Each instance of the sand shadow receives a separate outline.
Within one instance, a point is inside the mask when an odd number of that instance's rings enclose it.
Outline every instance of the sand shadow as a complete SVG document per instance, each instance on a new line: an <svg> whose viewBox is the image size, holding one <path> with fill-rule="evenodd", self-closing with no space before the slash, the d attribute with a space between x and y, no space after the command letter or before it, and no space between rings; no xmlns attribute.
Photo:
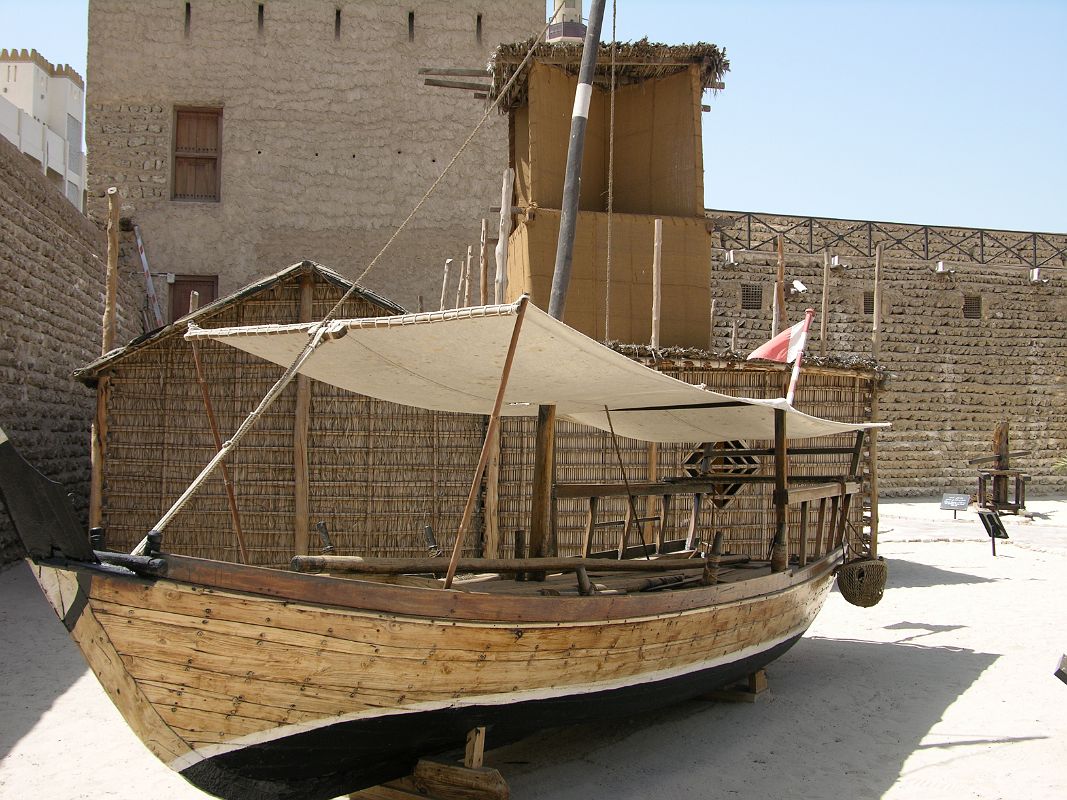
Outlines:
<svg viewBox="0 0 1067 800"><path fill-rule="evenodd" d="M0 759L4 758L73 683L87 672L88 667L77 647L45 598L26 563L21 562L0 570L0 674L5 677L0 683Z"/></svg>
<svg viewBox="0 0 1067 800"><path fill-rule="evenodd" d="M992 582L996 579L930 566L920 563L897 558L887 559L889 568L887 589L916 588L963 584L971 584Z"/></svg>
<svg viewBox="0 0 1067 800"><path fill-rule="evenodd" d="M916 749L942 746L921 742L949 706L997 659L995 655L954 648L807 638L769 668L772 696L755 704L728 704L694 701L638 719L553 731L489 754L490 764L502 770L516 797L568 800L596 796L618 798L672 797L881 797L895 782L907 757ZM915 676L903 683L899 675Z"/></svg>

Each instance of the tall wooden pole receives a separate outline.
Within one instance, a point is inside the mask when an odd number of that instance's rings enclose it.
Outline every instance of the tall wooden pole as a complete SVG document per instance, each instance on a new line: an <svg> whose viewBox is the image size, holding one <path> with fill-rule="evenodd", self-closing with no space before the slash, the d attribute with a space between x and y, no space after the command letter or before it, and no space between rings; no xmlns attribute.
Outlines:
<svg viewBox="0 0 1067 800"><path fill-rule="evenodd" d="M111 187L107 190L108 206L106 288L103 318L102 356L113 349L117 333L116 310L118 281L119 225L120 204L116 187Z"/></svg>
<svg viewBox="0 0 1067 800"><path fill-rule="evenodd" d="M294 493L293 531L294 555L309 554L311 521L310 500L309 435L311 412L311 379L305 375L296 375L296 402L294 412L293 441ZM299 286L300 294L299 318L302 323L313 320L314 305L314 278L310 273L300 276Z"/></svg>
<svg viewBox="0 0 1067 800"><path fill-rule="evenodd" d="M869 461L870 521L871 534L870 543L870 559L878 558L879 504L878 473L877 469L878 455L878 428L872 428L867 432ZM872 379L871 398L871 422L879 421L878 390L877 382Z"/></svg>
<svg viewBox="0 0 1067 800"><path fill-rule="evenodd" d="M830 260L830 255L828 250L824 252L824 260L822 278L822 289L820 323L820 355L825 357L827 345L826 336L828 305L828 280Z"/></svg>
<svg viewBox="0 0 1067 800"><path fill-rule="evenodd" d="M775 287L774 306L772 314L772 324L771 337L777 335L784 318L784 291L785 269L783 242L783 238L780 233L777 237L777 270Z"/></svg>
<svg viewBox="0 0 1067 800"><path fill-rule="evenodd" d="M496 270L495 287L495 303L504 303L506 297L507 279L508 243L511 230L511 218L512 196L515 177L515 170L509 166L504 172L502 186L501 202L497 245L495 249Z"/></svg>
<svg viewBox="0 0 1067 800"><path fill-rule="evenodd" d="M454 260L450 258L445 260L440 300L440 310L444 310L445 308L447 286L448 284L451 267Z"/></svg>
<svg viewBox="0 0 1067 800"><path fill-rule="evenodd" d="M113 350L117 332L117 297L119 241L118 233L120 205L116 187L110 187L107 191L108 202L107 251L105 283L105 298L102 325L102 337L101 356ZM110 378L106 373L97 383L95 418L91 428L91 471L89 513L89 527L101 527L103 519L102 512L104 476L104 464L107 434L107 408L110 391Z"/></svg>
<svg viewBox="0 0 1067 800"><path fill-rule="evenodd" d="M874 274L872 327L871 339L872 343L872 357L877 361L880 354L880 321L881 299L881 271L883 259L884 242L880 242L876 247L875 257Z"/></svg>
<svg viewBox="0 0 1067 800"><path fill-rule="evenodd" d="M652 273L653 277L652 294L652 316L651 347L657 350L660 346L660 333L662 306L662 268L661 264L662 258L662 219L657 218L654 222L654 243Z"/></svg>
<svg viewBox="0 0 1067 800"><path fill-rule="evenodd" d="M481 222L479 256L479 265L480 287L479 299L480 305L484 305L488 304L489 291L488 268L488 221L483 218Z"/></svg>
<svg viewBox="0 0 1067 800"><path fill-rule="evenodd" d="M581 165L584 151L584 142L604 12L605 0L592 0L572 114L559 234L548 312L555 319L563 320L567 291L570 278L579 202ZM553 542L553 493L555 458L554 450L556 410L554 406L540 406L536 439L534 482L531 507L530 556L543 555Z"/></svg>

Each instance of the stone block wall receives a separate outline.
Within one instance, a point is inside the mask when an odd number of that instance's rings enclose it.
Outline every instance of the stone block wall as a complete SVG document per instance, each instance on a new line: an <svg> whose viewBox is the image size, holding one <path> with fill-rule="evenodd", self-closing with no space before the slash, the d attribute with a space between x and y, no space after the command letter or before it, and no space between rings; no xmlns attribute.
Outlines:
<svg viewBox="0 0 1067 800"><path fill-rule="evenodd" d="M161 0L91 0L89 15L87 119L89 214L101 217L106 187L117 186L124 199L123 214L140 225L153 272L218 275L220 297L286 265L307 258L328 264L352 279L359 276L448 163L485 111L485 102L469 91L425 86L419 68L483 68L497 43L525 39L542 30L546 14L543 0L379 0L373 3L326 0L272 0L265 4L261 28L255 3L236 0L191 3L187 28L184 4ZM479 240L480 222L499 203L501 174L507 165L507 120L494 112L442 185L363 283L409 308L438 296L444 258L460 259ZM183 107L222 108L221 197L219 203L171 200L175 109Z"/></svg>
<svg viewBox="0 0 1067 800"><path fill-rule="evenodd" d="M79 213L24 155L0 137L0 341L0 425L30 463L74 493L79 513L85 514L88 494L90 426L95 403L93 393L71 378L71 372L100 355L106 243L103 232ZM19 554L6 513L0 512L0 564ZM120 339L127 338L140 328L127 313L137 299L125 296L120 303Z"/></svg>
<svg viewBox="0 0 1067 800"><path fill-rule="evenodd" d="M710 276L717 309L713 348L729 348L736 322L736 349L747 353L769 338L778 232L783 232L787 287L797 278L809 291L786 296L788 324L801 320L806 306L817 310L808 351L818 355L824 254L837 255L841 266L829 269L826 352L840 357L871 356L875 246L883 241L879 362L889 374L879 402L880 418L894 425L880 436L880 491L887 496L976 491L976 468L966 460L990 454L994 428L1000 420L1009 420L1011 449L1033 451L1013 464L1032 473L1031 493L1067 491L1067 477L1051 475L1051 461L1067 453L1067 336L1066 235L992 231L709 211L715 233ZM741 309L742 286L759 287L760 309ZM1031 283L1029 269L1041 264L1040 282Z"/></svg>

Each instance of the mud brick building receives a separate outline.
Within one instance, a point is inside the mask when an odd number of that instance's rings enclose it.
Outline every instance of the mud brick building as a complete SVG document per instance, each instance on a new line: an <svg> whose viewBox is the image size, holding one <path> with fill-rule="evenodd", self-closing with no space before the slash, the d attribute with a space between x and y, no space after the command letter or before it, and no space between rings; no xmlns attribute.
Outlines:
<svg viewBox="0 0 1067 800"><path fill-rule="evenodd" d="M123 198L123 215L139 225L153 272L165 275L159 293L175 296L180 317L189 284L208 297L225 295L259 277L307 257L330 265L349 277L358 276L442 170L485 111L485 101L469 92L426 86L420 68L483 68L497 44L531 37L545 26L545 4L540 0L381 0L372 3L331 0L191 0L90 0L87 79L88 211L102 220L107 186L117 186ZM465 255L468 244L477 246L481 221L499 201L501 176L507 162L506 122L494 114L432 199L365 281L368 286L413 309L419 296L437 297L444 259ZM126 239L127 274L138 269L137 255Z"/></svg>

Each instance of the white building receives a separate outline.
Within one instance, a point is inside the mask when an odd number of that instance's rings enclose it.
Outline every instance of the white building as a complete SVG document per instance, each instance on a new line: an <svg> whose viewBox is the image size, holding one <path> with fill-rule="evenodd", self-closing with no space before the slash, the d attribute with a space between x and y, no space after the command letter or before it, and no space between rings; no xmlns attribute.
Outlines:
<svg viewBox="0 0 1067 800"><path fill-rule="evenodd" d="M1 49L0 54L0 133L39 165L42 172L80 211L84 211L85 159L82 148L84 109L84 82L81 76L68 65L53 65L34 50Z"/></svg>

